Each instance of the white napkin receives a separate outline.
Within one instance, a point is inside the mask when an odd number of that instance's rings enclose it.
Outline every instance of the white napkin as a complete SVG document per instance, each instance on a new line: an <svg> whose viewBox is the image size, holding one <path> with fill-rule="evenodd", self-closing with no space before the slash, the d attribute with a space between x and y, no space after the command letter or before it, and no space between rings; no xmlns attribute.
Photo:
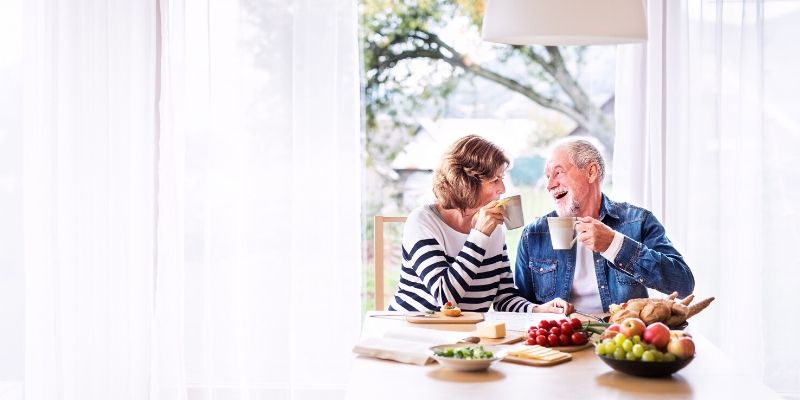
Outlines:
<svg viewBox="0 0 800 400"><path fill-rule="evenodd" d="M425 365L433 361L427 354L427 351L430 346L423 343L399 339L373 337L364 339L354 346L353 352L360 355L382 359L392 360L410 364L421 365Z"/></svg>
<svg viewBox="0 0 800 400"><path fill-rule="evenodd" d="M404 327L388 331L381 337L370 337L363 339L352 348L354 353L370 357L392 360L404 363L419 365L425 365L433 361L428 355L429 348L436 345L456 343L470 334L463 332L450 332L427 329Z"/></svg>

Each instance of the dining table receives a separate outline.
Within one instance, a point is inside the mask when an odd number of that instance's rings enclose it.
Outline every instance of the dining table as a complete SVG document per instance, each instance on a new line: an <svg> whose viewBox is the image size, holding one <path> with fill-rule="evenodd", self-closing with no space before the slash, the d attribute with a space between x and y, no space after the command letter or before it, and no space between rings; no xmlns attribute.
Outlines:
<svg viewBox="0 0 800 400"><path fill-rule="evenodd" d="M434 362L427 365L414 365L353 354L352 367L346 393L346 399L459 399L489 399L496 400L519 399L649 399L776 399L780 396L761 382L749 369L737 364L715 345L690 326L686 329L693 337L697 352L691 363L670 377L652 378L637 377L613 370L596 356L592 347L572 353L572 360L552 366L532 366L501 361L495 363L487 370L479 372L461 372L448 369ZM432 331L458 331L468 335L475 330L475 324L414 324L407 322L402 312L371 311L366 314L363 321L361 338L379 337L394 329L412 326Z"/></svg>

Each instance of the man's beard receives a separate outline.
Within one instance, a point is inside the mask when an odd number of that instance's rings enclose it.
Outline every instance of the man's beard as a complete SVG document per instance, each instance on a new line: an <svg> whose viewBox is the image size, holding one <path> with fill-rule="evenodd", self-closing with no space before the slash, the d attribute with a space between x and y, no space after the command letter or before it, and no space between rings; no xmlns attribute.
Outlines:
<svg viewBox="0 0 800 400"><path fill-rule="evenodd" d="M556 208L557 215L560 217L576 217L580 209L580 205L574 197L570 193L566 202L563 206L557 203Z"/></svg>

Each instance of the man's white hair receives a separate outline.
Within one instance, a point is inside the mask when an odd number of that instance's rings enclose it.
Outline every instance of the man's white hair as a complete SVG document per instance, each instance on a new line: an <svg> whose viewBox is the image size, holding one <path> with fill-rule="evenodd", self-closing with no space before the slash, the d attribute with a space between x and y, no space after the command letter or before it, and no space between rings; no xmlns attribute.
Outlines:
<svg viewBox="0 0 800 400"><path fill-rule="evenodd" d="M570 159L574 165L581 169L586 168L593 163L597 163L599 180L601 184L605 176L606 168L605 162L601 150L602 146L595 138L587 137L568 137L557 141L550 147L550 155L557 149L562 148L567 148Z"/></svg>

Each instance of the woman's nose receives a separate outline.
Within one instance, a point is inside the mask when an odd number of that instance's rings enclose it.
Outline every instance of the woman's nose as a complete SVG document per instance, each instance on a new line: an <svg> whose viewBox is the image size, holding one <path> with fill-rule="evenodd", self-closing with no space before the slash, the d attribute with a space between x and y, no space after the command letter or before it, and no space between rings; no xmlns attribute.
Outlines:
<svg viewBox="0 0 800 400"><path fill-rule="evenodd" d="M502 194L505 193L505 185L504 180L499 180L498 194Z"/></svg>

